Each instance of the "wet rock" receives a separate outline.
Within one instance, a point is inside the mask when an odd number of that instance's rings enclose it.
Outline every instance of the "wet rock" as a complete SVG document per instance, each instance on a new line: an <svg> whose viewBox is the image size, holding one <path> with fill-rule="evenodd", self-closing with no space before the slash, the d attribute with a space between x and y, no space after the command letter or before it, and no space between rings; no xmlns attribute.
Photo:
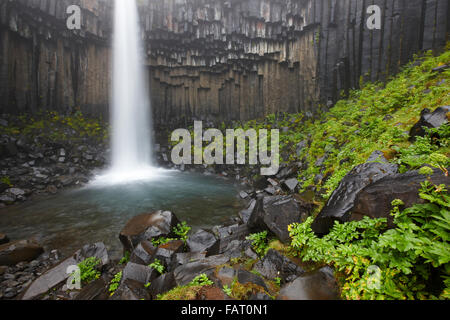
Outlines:
<svg viewBox="0 0 450 320"><path fill-rule="evenodd" d="M245 199L249 197L248 193L244 191L241 191L239 194L241 199Z"/></svg>
<svg viewBox="0 0 450 320"><path fill-rule="evenodd" d="M176 253L172 261L171 271L182 265L204 259L207 256L203 253L197 252L189 252L185 253Z"/></svg>
<svg viewBox="0 0 450 320"><path fill-rule="evenodd" d="M283 282L288 282L293 280L299 276L305 273L305 272L302 268L280 253L276 250L270 249L267 253L265 257L254 266L254 270L258 271L261 275L268 279L272 280L276 278L281 278Z"/></svg>
<svg viewBox="0 0 450 320"><path fill-rule="evenodd" d="M88 245L79 250L73 255L50 269L38 277L23 293L21 297L22 300L33 300L41 296L53 288L67 280L70 275L67 271L69 267L75 266L87 258L94 257L101 260L101 268L110 261L109 260L104 243L97 243L92 245Z"/></svg>
<svg viewBox="0 0 450 320"><path fill-rule="evenodd" d="M339 291L332 271L328 266L315 272L306 274L289 283L282 287L276 300L339 300Z"/></svg>
<svg viewBox="0 0 450 320"><path fill-rule="evenodd" d="M267 290L267 287L264 281L261 277L250 272L246 270L240 269L237 272L237 278L238 282L242 284L246 284L250 283L255 284Z"/></svg>
<svg viewBox="0 0 450 320"><path fill-rule="evenodd" d="M250 296L248 300L253 301L270 301L273 299L270 296L265 293L259 292Z"/></svg>
<svg viewBox="0 0 450 320"><path fill-rule="evenodd" d="M237 241L242 241L246 239L250 232L246 224L240 225L236 224L227 227L223 227L218 229L216 234L217 234L220 242L220 246L219 251L221 253L228 251L227 247L228 248L232 242Z"/></svg>
<svg viewBox="0 0 450 320"><path fill-rule="evenodd" d="M8 239L7 235L0 233L0 245L1 245L5 244L9 242L9 237Z"/></svg>
<svg viewBox="0 0 450 320"><path fill-rule="evenodd" d="M22 240L4 244L0 246L0 265L11 266L18 264L19 262L26 261L28 262L33 260L44 252L43 248L37 242L33 240Z"/></svg>
<svg viewBox="0 0 450 320"><path fill-rule="evenodd" d="M138 245L131 255L130 258L130 262L143 265L149 265L152 261L154 259L154 255L156 252L157 248L153 246L153 244L149 241L145 240L138 244Z"/></svg>
<svg viewBox="0 0 450 320"><path fill-rule="evenodd" d="M191 252L201 252L206 253L207 256L211 255L215 255L219 253L220 245L219 241L214 234L205 230L199 230L188 238L186 243L188 247Z"/></svg>
<svg viewBox="0 0 450 320"><path fill-rule="evenodd" d="M150 267L129 262L126 266L123 271L122 277L122 281L124 281L128 279L134 280L143 284L146 284L150 282L154 279L159 275L157 271Z"/></svg>
<svg viewBox="0 0 450 320"><path fill-rule="evenodd" d="M132 301L145 300L150 300L151 296L145 287L145 284L139 282L131 279L126 280L122 281L115 293L110 300Z"/></svg>
<svg viewBox="0 0 450 320"><path fill-rule="evenodd" d="M231 258L229 259L237 258L241 257L245 248L244 241L238 240L234 240L230 242L229 242L226 248L225 248L219 252L229 257Z"/></svg>
<svg viewBox="0 0 450 320"><path fill-rule="evenodd" d="M258 231L268 230L277 236L283 242L289 241L289 237L288 226L293 223L302 221L309 213L302 211L298 204L292 196L273 196L271 197L265 197L258 202L257 206L248 220L248 225L251 230Z"/></svg>
<svg viewBox="0 0 450 320"><path fill-rule="evenodd" d="M211 256L204 259L189 263L180 266L174 270L174 276L177 286L183 286L188 284L197 276L204 273L209 276L213 277L216 267L220 265L226 264L230 259L224 255L218 255L216 256Z"/></svg>
<svg viewBox="0 0 450 320"><path fill-rule="evenodd" d="M237 270L234 269L229 267L222 267L217 273L217 278L220 282L222 286L226 286L224 285L230 286L234 280L237 274Z"/></svg>
<svg viewBox="0 0 450 320"><path fill-rule="evenodd" d="M423 127L430 128L438 128L443 125L448 123L449 119L448 116L450 112L450 106L444 106L437 108L433 113L428 109L424 109L421 114L421 118L412 128L410 132L410 140L413 141L415 140L417 136L425 136L426 133Z"/></svg>
<svg viewBox="0 0 450 320"><path fill-rule="evenodd" d="M255 209L256 209L257 201L256 199L252 199L250 203L248 208L239 212L239 215L242 220L244 224L247 224Z"/></svg>
<svg viewBox="0 0 450 320"><path fill-rule="evenodd" d="M124 252L133 252L134 248L142 241L151 239L157 237L169 237L174 236L173 229L179 222L176 216L172 213L168 211L157 211L157 212L139 215L131 219L120 233L119 238L124 248Z"/></svg>
<svg viewBox="0 0 450 320"><path fill-rule="evenodd" d="M7 204L5 205L10 205L14 203L16 200L15 198L9 195L0 195L0 203Z"/></svg>
<svg viewBox="0 0 450 320"><path fill-rule="evenodd" d="M160 276L151 282L150 288L149 289L152 296L156 297L157 295L165 293L171 290L177 286L176 283L173 272L169 272Z"/></svg>
<svg viewBox="0 0 450 320"><path fill-rule="evenodd" d="M298 179L296 178L291 178L293 179L289 179L283 182L283 186L285 186L289 192L295 192L299 183Z"/></svg>
<svg viewBox="0 0 450 320"><path fill-rule="evenodd" d="M326 205L315 220L312 226L313 231L317 234L322 235L327 234L334 224L334 221L347 222L350 218L349 213L354 207L356 197L361 190L370 184L375 182L387 176L397 173L398 167L392 164L376 162L368 162L354 168L348 175L344 177L335 191L334 191Z"/></svg>
<svg viewBox="0 0 450 320"><path fill-rule="evenodd" d="M425 202L419 196L418 191L423 181L427 180L436 185L443 184L450 188L449 178L439 169L434 169L434 174L430 177L419 174L418 171L413 171L402 174L398 174L386 177L368 186L358 193L353 210L351 215L350 220L360 220L365 216L372 218L387 218L389 227L394 227L393 218L390 213L392 209L391 202L396 199L400 199L405 203L405 207L410 207L415 204Z"/></svg>
<svg viewBox="0 0 450 320"><path fill-rule="evenodd" d="M171 268L173 259L175 254L184 252L184 242L180 240L173 240L175 241L170 241L169 243L162 245L160 245L157 249L155 253L154 258L160 260L165 267L167 268Z"/></svg>
<svg viewBox="0 0 450 320"><path fill-rule="evenodd" d="M92 282L87 285L75 296L74 300L90 301L93 300L106 300L108 299L110 295L108 291L108 284L101 278Z"/></svg>

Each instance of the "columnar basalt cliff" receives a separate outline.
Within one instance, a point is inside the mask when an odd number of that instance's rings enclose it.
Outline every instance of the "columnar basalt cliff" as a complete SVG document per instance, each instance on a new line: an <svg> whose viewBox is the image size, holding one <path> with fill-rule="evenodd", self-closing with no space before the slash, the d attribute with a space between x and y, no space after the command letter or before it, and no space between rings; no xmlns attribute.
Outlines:
<svg viewBox="0 0 450 320"><path fill-rule="evenodd" d="M449 28L447 18L450 7L447 0L282 0L144 0L139 2L147 55L152 101L157 125L177 126L198 119L218 121L245 120L280 111L294 112L301 111L311 114L337 100L342 92L358 86L360 80L384 80L388 75L393 74L416 53L422 50L438 49L445 45ZM59 1L51 0L1 1L1 93L0 110L10 112L43 109L69 110L78 107L95 114L104 113L108 106L110 76L109 67L112 0ZM83 25L79 32L65 29L66 9L70 4L79 4L82 8ZM381 30L370 30L367 26L367 7L377 4L381 9Z"/></svg>

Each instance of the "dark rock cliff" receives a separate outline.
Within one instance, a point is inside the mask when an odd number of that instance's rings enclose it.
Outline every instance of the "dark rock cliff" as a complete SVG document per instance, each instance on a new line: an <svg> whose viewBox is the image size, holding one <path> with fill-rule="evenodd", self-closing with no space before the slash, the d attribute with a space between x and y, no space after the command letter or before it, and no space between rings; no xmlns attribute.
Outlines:
<svg viewBox="0 0 450 320"><path fill-rule="evenodd" d="M219 121L244 120L279 111L303 111L311 114L337 100L342 92L358 86L360 79L381 80L394 73L416 53L422 50L442 48L446 43L449 27L448 18L449 0L187 0L141 0L140 12L148 57L147 61L156 123L173 126L190 123L193 118ZM109 68L112 0L35 0L11 1L1 0L0 80L0 112L19 112L42 109L71 110L77 107L94 114L106 114L109 97ZM66 7L78 3L82 8L83 25L79 32L65 29ZM374 4L381 8L381 30L368 30L367 25L367 7Z"/></svg>

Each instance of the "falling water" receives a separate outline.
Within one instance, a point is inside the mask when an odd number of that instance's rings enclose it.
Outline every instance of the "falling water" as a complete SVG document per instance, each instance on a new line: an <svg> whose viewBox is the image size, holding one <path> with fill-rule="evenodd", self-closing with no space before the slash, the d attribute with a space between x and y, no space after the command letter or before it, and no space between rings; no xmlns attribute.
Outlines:
<svg viewBox="0 0 450 320"><path fill-rule="evenodd" d="M151 106L148 92L147 81L144 70L143 48L140 37L139 22L136 1L132 0L115 0L113 59L112 108L111 112L112 134L112 161L110 171L99 180L108 180L108 182L120 182L153 177L157 170L152 167L152 133Z"/></svg>

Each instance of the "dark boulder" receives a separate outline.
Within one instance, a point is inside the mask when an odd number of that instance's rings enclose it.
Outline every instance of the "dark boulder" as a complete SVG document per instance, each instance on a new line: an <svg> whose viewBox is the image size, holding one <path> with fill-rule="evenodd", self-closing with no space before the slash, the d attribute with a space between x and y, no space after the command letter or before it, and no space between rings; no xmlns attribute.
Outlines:
<svg viewBox="0 0 450 320"><path fill-rule="evenodd" d="M157 271L150 267L129 262L126 266L123 271L122 277L122 281L124 281L128 279L134 280L143 284L147 284L148 283L154 279L159 275Z"/></svg>
<svg viewBox="0 0 450 320"><path fill-rule="evenodd" d="M424 202L419 196L419 190L421 187L421 183L427 180L436 185L445 184L449 189L449 178L439 169L435 169L433 175L429 177L419 174L418 171L413 171L402 174L398 174L386 177L366 187L357 195L350 219L351 220L360 220L365 216L372 218L387 218L389 227L394 227L393 218L390 213L392 209L391 202L396 199L400 199L405 203L405 207L409 207L415 204Z"/></svg>
<svg viewBox="0 0 450 320"><path fill-rule="evenodd" d="M197 252L189 252L185 253L176 253L172 261L172 265L171 265L170 269L173 270L182 265L200 260L204 259L207 256L203 253Z"/></svg>
<svg viewBox="0 0 450 320"><path fill-rule="evenodd" d="M9 266L15 265L20 262L29 262L35 259L44 252L43 247L33 240L20 240L22 241L17 241L0 245L0 265Z"/></svg>
<svg viewBox="0 0 450 320"><path fill-rule="evenodd" d="M240 269L237 272L237 281L242 284L244 285L249 283L257 285L265 289L266 290L268 290L266 285L264 281L261 277L246 270Z"/></svg>
<svg viewBox="0 0 450 320"><path fill-rule="evenodd" d="M339 300L339 290L331 268L325 267L318 271L306 274L289 283L282 287L276 300Z"/></svg>
<svg viewBox="0 0 450 320"><path fill-rule="evenodd" d="M8 239L7 235L0 233L0 245L2 245L8 243L9 243L9 237Z"/></svg>
<svg viewBox="0 0 450 320"><path fill-rule="evenodd" d="M199 252L206 253L207 256L219 254L220 242L213 233L209 232L205 230L199 230L187 239L187 246L191 252Z"/></svg>
<svg viewBox="0 0 450 320"><path fill-rule="evenodd" d="M87 301L96 300L108 300L110 296L108 292L108 284L101 278L90 283L82 289L74 299L75 300Z"/></svg>
<svg viewBox="0 0 450 320"><path fill-rule="evenodd" d="M230 226L218 228L216 233L219 239L220 243L219 247L219 252L221 253L225 252L231 243L235 241L242 241L246 239L250 232L246 224L240 225L236 224Z"/></svg>
<svg viewBox="0 0 450 320"><path fill-rule="evenodd" d="M130 262L143 265L149 265L152 261L156 252L157 248L153 246L153 244L149 241L145 240L138 244L138 245L134 250L130 257Z"/></svg>
<svg viewBox="0 0 450 320"><path fill-rule="evenodd" d="M257 201L256 199L252 199L247 209L245 209L239 212L239 215L244 224L247 224L251 216L254 212L255 208L256 210Z"/></svg>
<svg viewBox="0 0 450 320"><path fill-rule="evenodd" d="M174 270L174 276L177 286L183 286L188 284L197 276L203 273L213 278L216 267L227 263L230 259L224 255L218 255L216 256L211 256L204 259L182 265Z"/></svg>
<svg viewBox="0 0 450 320"><path fill-rule="evenodd" d="M305 272L302 268L280 253L276 250L270 249L262 260L256 263L254 269L267 279L273 280L278 277L282 279L283 282L288 282L293 280L299 276L305 273Z"/></svg>
<svg viewBox="0 0 450 320"><path fill-rule="evenodd" d="M179 222L176 216L172 213L168 211L157 211L157 212L139 215L131 219L120 233L119 238L124 248L124 252L133 252L134 248L141 242L145 240L150 240L157 237L169 237L174 236L173 229Z"/></svg>
<svg viewBox="0 0 450 320"><path fill-rule="evenodd" d="M155 297L160 294L163 294L171 290L177 286L176 283L173 272L169 272L160 276L151 282L151 284L149 289L152 296Z"/></svg>
<svg viewBox="0 0 450 320"><path fill-rule="evenodd" d="M220 268L217 273L217 279L221 282L219 283L223 286L228 285L226 286L231 286L237 274L237 270L233 269L234 268L223 266L225 267Z"/></svg>
<svg viewBox="0 0 450 320"><path fill-rule="evenodd" d="M159 246L155 253L154 258L159 260L166 268L171 268L172 266L172 261L174 258L175 254L184 252L184 242L180 240L175 240L173 241L168 242L170 243L164 244Z"/></svg>
<svg viewBox="0 0 450 320"><path fill-rule="evenodd" d="M141 300L150 300L151 297L144 284L140 282L131 279L123 280L119 286L114 294L110 300L134 301Z"/></svg>
<svg viewBox="0 0 450 320"><path fill-rule="evenodd" d="M334 191L325 207L324 207L315 220L312 226L313 231L319 235L323 235L327 234L334 224L335 221L344 222L349 221L350 216L349 214L355 204L356 197L361 190L367 186L387 176L397 174L398 166L382 162L368 162L354 168L351 172L344 177L335 191Z"/></svg>
<svg viewBox="0 0 450 320"><path fill-rule="evenodd" d="M296 200L291 196L268 196L258 201L257 207L253 212L248 221L248 225L251 230L258 231L268 230L278 237L283 242L289 241L289 237L288 226L293 223L301 222L306 218L309 213L302 209Z"/></svg>
<svg viewBox="0 0 450 320"><path fill-rule="evenodd" d="M444 106L437 108L433 113L429 109L425 109L422 111L420 120L413 126L410 132L410 140L413 141L415 140L417 136L425 136L426 133L423 127L430 128L438 128L444 124L448 123L449 120L450 106Z"/></svg>

